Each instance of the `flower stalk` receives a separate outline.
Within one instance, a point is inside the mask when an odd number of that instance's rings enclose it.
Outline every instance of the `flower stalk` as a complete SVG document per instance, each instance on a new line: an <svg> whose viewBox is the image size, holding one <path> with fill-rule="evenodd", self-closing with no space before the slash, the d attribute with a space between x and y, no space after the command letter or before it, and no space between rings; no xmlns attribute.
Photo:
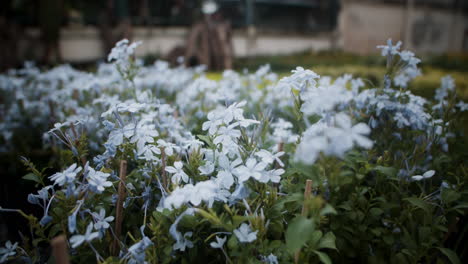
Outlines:
<svg viewBox="0 0 468 264"><path fill-rule="evenodd" d="M120 165L119 175L120 181L118 189L118 198L116 206L116 210L115 233L115 239L112 246L112 255L116 255L118 254L119 246L119 238L121 234L122 229L123 211L123 203L125 199L126 192L125 191L125 183L127 168L127 161L125 160L121 160Z"/></svg>

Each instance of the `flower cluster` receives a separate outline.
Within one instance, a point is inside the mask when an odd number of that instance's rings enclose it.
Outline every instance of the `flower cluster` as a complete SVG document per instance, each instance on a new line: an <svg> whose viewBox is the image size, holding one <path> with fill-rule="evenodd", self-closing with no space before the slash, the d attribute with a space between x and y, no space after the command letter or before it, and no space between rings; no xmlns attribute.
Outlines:
<svg viewBox="0 0 468 264"><path fill-rule="evenodd" d="M44 149L54 149L56 173L50 175L38 170L28 160L23 161L32 173L24 177L36 182L41 188L27 197L29 202L42 208L43 214L40 219L24 214L30 222L35 245L47 244L52 236L63 233L69 238L73 260L77 262L173 263L200 262L208 257L219 263L310 263L319 260L328 264L331 258L349 258L356 262L364 262L354 253L369 251L369 255L399 256L415 263L423 261L418 256L442 257L432 249L442 248L446 218L454 219L464 206L458 203L456 190L464 188L458 174L465 170L441 155L458 136L453 129L460 111L468 108L466 103L457 99L453 78L445 77L436 93L435 102L415 95L407 88L409 81L421 73L417 67L420 61L410 51L400 51L401 43L379 46L387 60L387 70L383 87L367 87L363 79L347 74L338 77L320 76L313 71L298 66L290 75L280 79L267 65L252 73L223 72L221 80L210 80L202 68L169 67L168 63L160 61L146 67L132 57L139 43L121 40L111 52L108 64L101 64L95 73L82 72L65 65L43 72L31 65L0 76L0 89L5 95L5 105L1 106L0 132L3 152L12 148L11 139L19 136L16 129L32 125L43 134ZM0 250L0 263L20 257L37 261L40 250L25 250L8 241ZM418 225L408 220L407 216L422 217L425 230L412 230ZM419 241L430 241L426 249L408 254ZM412 234L402 238L399 232L411 230ZM433 216L439 227L428 226ZM0 208L2 214L19 211ZM351 241L358 234L367 238ZM433 238L422 236L434 232ZM338 246L341 254L334 254Z"/></svg>

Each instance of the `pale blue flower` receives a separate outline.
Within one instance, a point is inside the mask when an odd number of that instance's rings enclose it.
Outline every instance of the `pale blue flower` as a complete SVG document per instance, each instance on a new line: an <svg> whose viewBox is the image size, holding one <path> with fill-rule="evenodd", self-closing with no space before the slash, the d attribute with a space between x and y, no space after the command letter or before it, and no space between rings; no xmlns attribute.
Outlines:
<svg viewBox="0 0 468 264"><path fill-rule="evenodd" d="M238 167L234 170L234 174L238 177L238 182L243 182L247 181L251 177L258 180L262 177L262 175L265 171L267 164L263 162L257 162L257 160L256 159L251 157L246 161L245 165L242 165Z"/></svg>
<svg viewBox="0 0 468 264"><path fill-rule="evenodd" d="M9 239L5 244L4 247L0 247L0 263L3 263L7 261L9 257L16 255L16 249L18 245L18 242L15 242L13 245Z"/></svg>
<svg viewBox="0 0 468 264"><path fill-rule="evenodd" d="M112 182L108 181L107 179L110 175L109 173L105 173L100 171L97 171L90 167L89 166L87 173L86 178L92 190L97 193L102 193L102 191L104 191L106 187L108 187L112 186Z"/></svg>
<svg viewBox="0 0 468 264"><path fill-rule="evenodd" d="M428 170L430 171L426 171L423 175L415 175L410 178L415 181L420 181L426 179L428 179L435 175L435 171L433 170Z"/></svg>
<svg viewBox="0 0 468 264"><path fill-rule="evenodd" d="M376 47L379 49L381 49L381 55L385 57L386 56L390 56L394 55L398 53L402 43L401 41L398 41L396 45L393 45L392 43L392 39L388 39L387 41L387 45L380 45Z"/></svg>
<svg viewBox="0 0 468 264"><path fill-rule="evenodd" d="M296 69L292 71L292 75L287 77L283 77L280 81L280 83L285 83L289 85L294 89L300 91L304 90L310 87L306 87L309 86L312 88L315 87L317 83L316 79L320 79L320 76L314 72L310 70L307 70L302 67L296 67Z"/></svg>
<svg viewBox="0 0 468 264"><path fill-rule="evenodd" d="M175 163L174 161L174 166L167 166L164 170L174 175L171 177L171 181L175 184L177 184L181 182L181 180L186 183L190 182L189 181L189 178L187 174L184 172L183 167L183 163L180 161L176 161Z"/></svg>
<svg viewBox="0 0 468 264"><path fill-rule="evenodd" d="M101 208L99 212L100 213L93 213L93 215L95 218L94 228L101 231L106 229L110 227L109 223L110 223L115 219L113 218L115 217L111 216L106 217L105 215L106 213L104 208Z"/></svg>
<svg viewBox="0 0 468 264"><path fill-rule="evenodd" d="M255 153L255 155L261 158L264 163L268 164L272 164L276 161L281 167L284 167L284 163L281 161L280 157L284 155L286 153L282 151L274 154L265 149L261 149L261 150Z"/></svg>
<svg viewBox="0 0 468 264"><path fill-rule="evenodd" d="M463 111L468 111L468 103L462 102L464 101L460 101L456 104L456 108L457 107L461 110L459 111L465 112Z"/></svg>
<svg viewBox="0 0 468 264"><path fill-rule="evenodd" d="M181 236L179 240L173 245L173 249L176 250L185 251L187 247L188 248L193 248L193 242L188 239L189 238L193 235L193 232L187 232L182 236Z"/></svg>
<svg viewBox="0 0 468 264"><path fill-rule="evenodd" d="M153 242L148 238L149 237L143 236L142 240L141 240L130 247L128 250L130 254L130 259L128 263L145 263L145 260L146 256L145 251L149 246L153 245Z"/></svg>
<svg viewBox="0 0 468 264"><path fill-rule="evenodd" d="M241 243L248 243L252 242L257 239L257 235L258 231L254 231L253 233L249 225L245 223L244 223L237 229L236 229L233 231L236 236Z"/></svg>
<svg viewBox="0 0 468 264"><path fill-rule="evenodd" d="M212 248L219 248L221 249L225 243L227 239L227 237L221 238L217 236L216 237L216 242L211 242L210 245Z"/></svg>
<svg viewBox="0 0 468 264"><path fill-rule="evenodd" d="M56 173L48 178L55 182L53 183L62 186L66 184L73 183L77 175L82 169L81 167L77 167L77 163L74 163L64 171L62 172Z"/></svg>
<svg viewBox="0 0 468 264"><path fill-rule="evenodd" d="M277 264L279 263L277 257L271 253L269 254L271 255L265 256L262 257L262 261L267 263L270 264Z"/></svg>
<svg viewBox="0 0 468 264"><path fill-rule="evenodd" d="M93 240L99 237L99 232L92 232L93 228L93 223L90 223L87 227L86 231L84 235L75 235L70 238L70 241L72 248L76 248L85 242L89 243Z"/></svg>

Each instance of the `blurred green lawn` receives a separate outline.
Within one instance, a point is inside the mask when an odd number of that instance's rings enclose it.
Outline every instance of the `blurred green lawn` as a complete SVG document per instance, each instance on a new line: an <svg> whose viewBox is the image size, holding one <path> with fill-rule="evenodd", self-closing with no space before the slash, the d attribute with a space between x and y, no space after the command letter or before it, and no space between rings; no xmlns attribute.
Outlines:
<svg viewBox="0 0 468 264"><path fill-rule="evenodd" d="M373 86L377 86L381 84L385 70L385 58L378 55L362 56L336 51L329 51L325 52L306 52L284 56L267 56L248 58L236 59L234 63L234 69L241 72L246 69L250 72L255 72L258 67L269 63L273 71L281 76L289 75L291 70L299 66L310 69L323 76L327 75L335 78L346 73L351 74L356 77L361 77ZM422 57L422 61L421 66L423 75L418 77L410 83L410 88L413 93L426 97L432 97L435 89L439 87L441 76L450 75L455 79L459 97L468 102L468 54L450 54L452 55L432 56L430 55ZM207 75L213 79L219 79L221 74L212 72Z"/></svg>

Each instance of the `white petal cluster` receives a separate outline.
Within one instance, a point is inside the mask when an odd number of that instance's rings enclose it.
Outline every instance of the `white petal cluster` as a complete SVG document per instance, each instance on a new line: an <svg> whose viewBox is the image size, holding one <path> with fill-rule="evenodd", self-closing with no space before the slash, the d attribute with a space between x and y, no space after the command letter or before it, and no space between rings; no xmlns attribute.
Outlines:
<svg viewBox="0 0 468 264"><path fill-rule="evenodd" d="M72 164L72 165L62 172L56 173L48 178L55 182L53 183L63 187L66 184L73 184L75 180L77 175L82 169L81 167L78 167L76 163Z"/></svg>
<svg viewBox="0 0 468 264"><path fill-rule="evenodd" d="M333 117L333 122L330 124L321 121L312 125L305 131L297 148L295 155L295 159L306 164L313 164L318 158L320 153L341 157L349 150L356 146L368 149L372 147L373 143L368 137L371 131L368 125L363 123L359 123L353 126L351 119L349 116L343 113L340 113Z"/></svg>
<svg viewBox="0 0 468 264"><path fill-rule="evenodd" d="M171 195L164 199L163 206L165 208L171 209L174 208L180 208L182 205L190 203L195 206L199 206L202 201L207 203L209 205L213 204L214 201L220 197L218 185L212 181L203 181L194 185L192 184L187 184L182 187L179 187L172 191Z"/></svg>
<svg viewBox="0 0 468 264"><path fill-rule="evenodd" d="M233 231L240 243L250 243L256 240L258 231L252 231L251 227L248 224L244 223L237 229L236 229Z"/></svg>

